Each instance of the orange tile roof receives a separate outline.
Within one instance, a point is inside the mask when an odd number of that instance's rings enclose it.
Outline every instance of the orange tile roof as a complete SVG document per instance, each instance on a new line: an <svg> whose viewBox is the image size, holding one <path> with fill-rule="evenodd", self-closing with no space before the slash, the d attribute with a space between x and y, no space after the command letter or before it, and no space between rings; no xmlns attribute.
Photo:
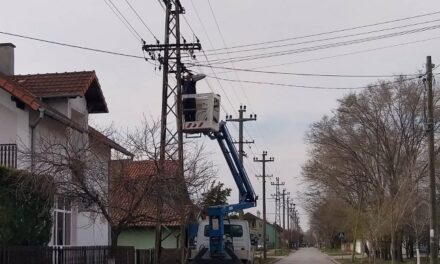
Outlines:
<svg viewBox="0 0 440 264"><path fill-rule="evenodd" d="M29 107L33 110L38 110L43 104L40 100L36 98L36 96L23 87L12 80L6 75L0 72L0 87L1 87L15 97L26 104Z"/></svg>
<svg viewBox="0 0 440 264"><path fill-rule="evenodd" d="M46 97L69 96L84 96L87 90L92 83L96 76L94 71L83 71L81 72L50 73L42 74L14 75L12 78L38 97Z"/></svg>
<svg viewBox="0 0 440 264"><path fill-rule="evenodd" d="M17 75L11 76L11 78L39 98L66 97L74 97L79 96L98 101L98 106L97 113L108 112L107 105L99 84L95 71L81 71L79 72L51 73L39 74Z"/></svg>
<svg viewBox="0 0 440 264"><path fill-rule="evenodd" d="M157 221L158 203L157 197L150 196L152 189L155 186L153 182L158 171L158 165L155 161L147 160L140 161L119 160L115 161L111 161L110 171L111 183L111 209L113 213L112 217L116 223L123 220L129 213L134 221L127 222L128 226L135 227L151 227L155 226ZM173 198L164 194L169 199L163 203L162 214L163 224L167 226L180 226L183 213L186 218L193 207L188 197L182 198L172 201ZM178 165L176 161L166 161L165 166L166 175L175 175L178 170ZM167 181L174 185L182 184L183 183L174 177L170 177ZM138 206L133 205L135 201L141 201ZM185 206L185 212L179 211Z"/></svg>
<svg viewBox="0 0 440 264"><path fill-rule="evenodd" d="M66 116L56 110L38 99L36 95L29 91L19 83L15 81L10 77L0 72L0 88L6 91L16 98L21 101L30 108L35 111L43 110L49 116L68 126L76 129L82 132L88 132L90 136L108 146L124 154L130 156L134 155L124 148L95 129L89 126L88 131L85 131L81 126L70 119Z"/></svg>

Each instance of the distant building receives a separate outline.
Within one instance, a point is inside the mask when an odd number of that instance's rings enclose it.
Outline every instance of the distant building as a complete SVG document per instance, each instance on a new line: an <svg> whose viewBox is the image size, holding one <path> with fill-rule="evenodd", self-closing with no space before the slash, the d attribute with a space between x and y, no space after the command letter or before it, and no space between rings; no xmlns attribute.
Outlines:
<svg viewBox="0 0 440 264"><path fill-rule="evenodd" d="M259 244L263 244L263 220L260 216L260 212L257 212L257 216L250 213L246 213L243 217L243 219L248 221L250 228L251 232L251 236L258 238ZM280 248L281 244L281 235L282 229L279 225L267 223L266 224L266 244L268 249L276 248Z"/></svg>
<svg viewBox="0 0 440 264"><path fill-rule="evenodd" d="M164 193L165 200L162 209L162 248L176 248L180 247L180 226L187 226L189 222L195 218L195 213L199 212L192 204L187 193L177 196L168 196ZM141 216L143 220L136 222L129 226L119 235L118 242L118 246L133 246L137 249L149 249L155 247L155 228L157 220L157 213L160 206L154 196L144 199L137 209L132 214ZM147 160L136 161L126 160L111 161L111 178L115 175L121 175L121 167L123 176L145 185L154 188L153 177L157 175L158 171L158 165L155 161ZM137 195L133 193L129 193L126 189L116 187L112 188L111 197L112 208L121 208L115 210L112 216L116 222L125 215L124 208L128 208L131 201L130 195ZM165 163L165 170L167 175L178 175L178 163L170 160ZM168 186L181 186L182 182L176 177L172 177L166 182Z"/></svg>

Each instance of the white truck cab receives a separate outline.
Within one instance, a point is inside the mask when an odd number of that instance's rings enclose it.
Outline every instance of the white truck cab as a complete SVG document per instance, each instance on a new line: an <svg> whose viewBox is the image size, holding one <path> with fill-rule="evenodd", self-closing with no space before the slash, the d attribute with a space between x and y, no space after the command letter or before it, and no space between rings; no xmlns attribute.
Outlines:
<svg viewBox="0 0 440 264"><path fill-rule="evenodd" d="M249 226L247 221L235 219L225 220L224 222L225 238L226 244L231 245L236 256L240 259L242 263L250 264L253 263L254 249L252 245ZM195 242L196 246L191 252L191 256L196 256L199 251L204 248L209 248L209 237L208 230L209 224L208 220L204 220L199 222L197 237ZM204 259L209 259L209 249L202 258Z"/></svg>

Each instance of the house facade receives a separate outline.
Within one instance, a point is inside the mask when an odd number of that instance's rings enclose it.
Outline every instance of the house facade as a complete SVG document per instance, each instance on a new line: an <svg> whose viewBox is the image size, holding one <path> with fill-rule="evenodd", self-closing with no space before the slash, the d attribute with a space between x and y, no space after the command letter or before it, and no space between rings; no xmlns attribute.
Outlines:
<svg viewBox="0 0 440 264"><path fill-rule="evenodd" d="M95 146L100 159L111 161L111 151L115 150L126 155L132 154L88 125L89 114L108 113L108 108L96 75L94 71L80 72L52 73L25 75L16 75L14 71L14 45L10 43L0 44L0 166L8 167L25 170L31 170L34 165L32 159L22 159L20 153L34 153L39 141L46 138L66 138L68 130L83 135L86 139L98 142ZM63 197L56 197L54 206L52 236L50 245L79 245L84 246L109 244L109 227L107 222L100 217L92 216L90 212L82 210Z"/></svg>
<svg viewBox="0 0 440 264"><path fill-rule="evenodd" d="M281 244L281 235L282 229L279 225L266 222L266 244L268 249L280 248ZM263 242L263 220L260 216L260 212L257 212L257 216L250 213L246 213L243 217L243 219L247 220L249 224L252 237L257 237L259 242L257 243L262 244Z"/></svg>

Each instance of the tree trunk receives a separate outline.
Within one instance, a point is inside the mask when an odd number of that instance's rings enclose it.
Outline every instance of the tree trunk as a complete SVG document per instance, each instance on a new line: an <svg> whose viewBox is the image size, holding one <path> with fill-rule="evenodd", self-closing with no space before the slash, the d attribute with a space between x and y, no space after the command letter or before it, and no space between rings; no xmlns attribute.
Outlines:
<svg viewBox="0 0 440 264"><path fill-rule="evenodd" d="M185 264L186 262L186 250L185 252L186 244L186 232L185 223L186 222L182 223L180 227L179 241L179 246L181 250L181 264Z"/></svg>
<svg viewBox="0 0 440 264"><path fill-rule="evenodd" d="M111 242L109 256L108 260L108 264L114 264L116 259L116 251L118 242L118 238L120 233L120 231L112 229L111 232Z"/></svg>
<svg viewBox="0 0 440 264"><path fill-rule="evenodd" d="M162 226L161 221L159 221L156 223L155 232L155 239L154 258L154 264L160 264L161 251L162 233Z"/></svg>

